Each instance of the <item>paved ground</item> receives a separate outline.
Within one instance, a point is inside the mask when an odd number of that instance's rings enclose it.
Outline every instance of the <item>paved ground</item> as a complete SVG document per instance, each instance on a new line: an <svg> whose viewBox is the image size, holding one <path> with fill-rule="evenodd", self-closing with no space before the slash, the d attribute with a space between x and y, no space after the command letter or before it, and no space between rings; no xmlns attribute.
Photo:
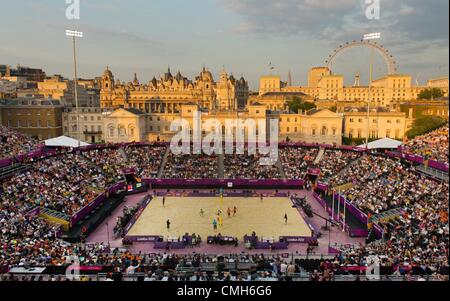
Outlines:
<svg viewBox="0 0 450 301"><path fill-rule="evenodd" d="M281 236L311 236L311 231L297 210L292 207L292 203L289 198L271 197L264 198L262 201L256 197L251 198L237 197L224 197L222 203L219 197L166 197L165 207L162 203L162 197L157 197L151 202L128 234L142 236L147 235L151 236L162 235L166 238L171 237L179 237L186 233L199 235L205 240L207 236L220 233L225 236L230 236L242 239L246 234L250 235L254 230L259 237L270 237L276 240ZM218 227L217 231L213 230L212 220L218 220L217 213L220 208L222 212L223 225ZM227 217L227 209L236 206L238 210L236 216ZM168 231L166 223L167 219L172 223ZM286 225L283 217L288 214L288 222ZM202 208L204 212L204 216L199 215Z"/></svg>

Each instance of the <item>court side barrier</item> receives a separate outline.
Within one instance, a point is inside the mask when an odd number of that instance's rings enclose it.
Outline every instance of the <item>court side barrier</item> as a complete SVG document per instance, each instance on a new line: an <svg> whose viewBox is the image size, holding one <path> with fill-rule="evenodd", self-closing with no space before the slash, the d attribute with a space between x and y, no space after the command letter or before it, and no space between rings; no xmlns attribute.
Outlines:
<svg viewBox="0 0 450 301"><path fill-rule="evenodd" d="M103 193L98 196L91 202L87 205L81 209L71 217L70 222L70 226L72 226L79 222L81 220L100 204L106 200L107 200L107 196L125 188L125 183L121 182L115 184L110 187Z"/></svg>
<svg viewBox="0 0 450 301"><path fill-rule="evenodd" d="M191 180L185 179L143 179L144 183L154 186L162 186L190 188L196 188L199 186L207 186L211 188L230 188L228 189L243 187L260 188L264 188L269 186L276 187L280 189L292 187L298 188L305 185L305 180L288 180L284 179L274 180L252 180L236 179L232 180L222 179L195 179Z"/></svg>

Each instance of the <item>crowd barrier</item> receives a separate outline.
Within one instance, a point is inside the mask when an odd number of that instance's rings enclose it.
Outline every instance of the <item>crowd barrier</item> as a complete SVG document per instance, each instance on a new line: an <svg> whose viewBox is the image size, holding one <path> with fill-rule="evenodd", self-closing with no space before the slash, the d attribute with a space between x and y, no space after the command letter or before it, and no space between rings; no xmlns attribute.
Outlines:
<svg viewBox="0 0 450 301"><path fill-rule="evenodd" d="M55 153L55 150L45 149L45 145L39 145L37 149L31 152L25 154L21 154L11 158L7 158L0 160L0 168L6 167L11 165L15 162L22 162L26 161L30 159L34 159L51 155Z"/></svg>
<svg viewBox="0 0 450 301"><path fill-rule="evenodd" d="M440 162L433 160L429 160L427 161L424 157L417 155L408 154L408 153L397 152L387 151L386 155L392 158L398 158L402 159L418 164L422 164L427 165L432 168L445 172L449 173L449 164Z"/></svg>

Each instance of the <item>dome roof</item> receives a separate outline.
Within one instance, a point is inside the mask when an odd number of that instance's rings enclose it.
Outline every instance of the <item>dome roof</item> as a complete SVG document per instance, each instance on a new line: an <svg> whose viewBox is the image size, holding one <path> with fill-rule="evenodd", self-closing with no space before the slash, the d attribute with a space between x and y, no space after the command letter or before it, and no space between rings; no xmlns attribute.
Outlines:
<svg viewBox="0 0 450 301"><path fill-rule="evenodd" d="M109 67L106 67L106 69L103 74L105 76L112 77L113 75L111 71L110 72Z"/></svg>
<svg viewBox="0 0 450 301"><path fill-rule="evenodd" d="M201 73L201 78L203 81L207 81L211 82L213 81L213 77L210 71L209 71L205 68L204 67Z"/></svg>

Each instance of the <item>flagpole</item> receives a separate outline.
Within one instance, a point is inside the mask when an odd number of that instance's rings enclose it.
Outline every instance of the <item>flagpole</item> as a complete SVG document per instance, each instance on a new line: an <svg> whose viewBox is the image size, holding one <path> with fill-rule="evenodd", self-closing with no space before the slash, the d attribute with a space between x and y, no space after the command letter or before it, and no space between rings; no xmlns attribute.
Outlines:
<svg viewBox="0 0 450 301"><path fill-rule="evenodd" d="M346 215L346 200L344 197L344 210L343 225L343 232L345 232Z"/></svg>
<svg viewBox="0 0 450 301"><path fill-rule="evenodd" d="M338 211L337 216L338 220L337 220L339 224L340 222L340 190L339 188L337 200L338 202Z"/></svg>
<svg viewBox="0 0 450 301"><path fill-rule="evenodd" d="M333 193L332 200L332 210L331 217L334 222L334 218L335 202L335 192L333 188L332 195Z"/></svg>

